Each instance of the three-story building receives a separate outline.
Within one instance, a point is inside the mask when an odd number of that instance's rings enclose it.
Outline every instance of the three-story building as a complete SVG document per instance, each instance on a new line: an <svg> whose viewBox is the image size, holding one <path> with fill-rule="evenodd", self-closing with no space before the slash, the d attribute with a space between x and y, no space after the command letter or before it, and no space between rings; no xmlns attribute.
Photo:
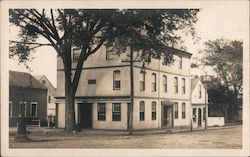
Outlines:
<svg viewBox="0 0 250 157"><path fill-rule="evenodd" d="M179 50L173 49L175 61L170 65L163 65L161 60L152 58L150 63L142 67L142 63L134 63L133 71L134 75L134 93L133 116L133 130L160 128L190 127L192 118L191 93L190 60L192 54ZM111 130L128 130L128 108L131 101L130 76L130 63L121 61L126 58L125 54L119 57L115 55L104 46L102 46L99 51L89 57L84 64L76 94L75 102L76 116L76 121L80 128L106 129ZM58 128L65 128L65 108L64 85L64 72L62 60L58 57L57 66L57 114ZM78 49L73 49L72 54L73 62L77 62ZM72 70L74 73L76 63L74 63Z"/></svg>

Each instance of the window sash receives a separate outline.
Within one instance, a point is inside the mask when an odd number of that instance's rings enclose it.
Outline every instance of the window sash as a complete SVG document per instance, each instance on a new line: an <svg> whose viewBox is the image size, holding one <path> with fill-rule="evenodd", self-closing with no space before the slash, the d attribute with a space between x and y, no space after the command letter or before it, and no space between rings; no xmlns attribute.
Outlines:
<svg viewBox="0 0 250 157"><path fill-rule="evenodd" d="M196 117L197 113L196 115L197 109L195 108L193 108L193 122L196 122L197 115Z"/></svg>
<svg viewBox="0 0 250 157"><path fill-rule="evenodd" d="M36 117L37 115L37 104L35 103L31 103L31 116Z"/></svg>
<svg viewBox="0 0 250 157"><path fill-rule="evenodd" d="M175 119L178 119L178 104L177 102L174 106L175 114Z"/></svg>
<svg viewBox="0 0 250 157"><path fill-rule="evenodd" d="M112 121L121 121L121 104L119 103L113 103L113 108L112 117Z"/></svg>
<svg viewBox="0 0 250 157"><path fill-rule="evenodd" d="M163 79L163 91L166 92L167 92L167 78L164 74Z"/></svg>
<svg viewBox="0 0 250 157"><path fill-rule="evenodd" d="M186 107L185 103L183 103L182 106L182 118L185 119Z"/></svg>
<svg viewBox="0 0 250 157"><path fill-rule="evenodd" d="M178 78L176 77L175 76L174 81L175 93L178 93Z"/></svg>

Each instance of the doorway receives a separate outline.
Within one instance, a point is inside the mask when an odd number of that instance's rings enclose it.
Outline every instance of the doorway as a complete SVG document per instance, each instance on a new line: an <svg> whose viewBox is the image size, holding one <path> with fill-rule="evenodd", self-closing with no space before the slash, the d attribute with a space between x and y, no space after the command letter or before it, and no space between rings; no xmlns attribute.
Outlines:
<svg viewBox="0 0 250 157"><path fill-rule="evenodd" d="M202 125L202 115L201 114L202 112L200 107L198 110L198 127L201 127Z"/></svg>
<svg viewBox="0 0 250 157"><path fill-rule="evenodd" d="M84 103L82 104L78 104L79 112L79 124L81 129L88 129L92 128L92 104L88 103Z"/></svg>
<svg viewBox="0 0 250 157"><path fill-rule="evenodd" d="M163 105L162 121L162 127L165 128L172 128L173 126L173 107L171 106Z"/></svg>

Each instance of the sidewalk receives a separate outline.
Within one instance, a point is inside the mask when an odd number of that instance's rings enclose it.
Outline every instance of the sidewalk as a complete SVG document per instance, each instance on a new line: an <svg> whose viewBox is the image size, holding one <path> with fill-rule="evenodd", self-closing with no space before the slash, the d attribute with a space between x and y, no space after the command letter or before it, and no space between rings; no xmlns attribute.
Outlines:
<svg viewBox="0 0 250 157"><path fill-rule="evenodd" d="M40 127L42 128L36 127L28 127L27 129L28 135L42 135L63 136L67 136L68 134L64 132L64 129L50 129L46 127ZM190 129L151 129L147 130L137 130L133 131L133 135L141 135L160 134L168 134L177 133L190 132ZM110 135L114 136L123 135L128 135L128 131L107 130L106 130L86 129L85 129L80 132L76 133L78 135ZM214 127L208 127L207 130L211 130L228 129L235 127L239 125L228 125L230 126ZM16 133L17 132L17 128L15 127L11 127L9 130L9 135L13 137ZM197 128L192 130L193 132L200 131L205 131L204 128Z"/></svg>

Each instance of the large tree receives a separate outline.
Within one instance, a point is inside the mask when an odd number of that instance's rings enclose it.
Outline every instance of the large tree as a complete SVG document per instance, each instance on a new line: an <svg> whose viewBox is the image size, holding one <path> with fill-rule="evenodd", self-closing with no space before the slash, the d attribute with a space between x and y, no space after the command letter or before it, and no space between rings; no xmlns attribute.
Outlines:
<svg viewBox="0 0 250 157"><path fill-rule="evenodd" d="M65 102L66 106L65 127L65 131L72 131L76 129L74 103L75 95L82 71L83 64L91 54L95 53L103 44L110 46L117 54L125 52L127 46L131 47L131 52L141 52L141 61L148 61L150 57L163 58L166 64L172 62L172 54L168 47L173 45L180 44L182 40L179 31L180 30L190 33L195 37L194 24L197 20L197 9L163 10L142 10L136 9L118 10L114 9L110 10L103 10L99 9L95 10L81 9L51 9L47 10L25 9L9 9L9 15L10 23L15 25L20 29L18 41L10 41L10 57L15 56L19 57L20 62L24 62L29 59L30 53L40 46L52 46L63 61L65 76ZM72 74L72 58L71 51L72 47L77 47L81 49L75 72ZM38 43L40 38L46 39L47 43Z"/></svg>
<svg viewBox="0 0 250 157"><path fill-rule="evenodd" d="M213 81L209 86L210 92L219 94L220 92L221 97L213 97L216 102L226 101L229 106L229 118L233 118L237 115L236 110L237 112L238 100L239 97L242 93L242 88L243 82L242 77L243 75L242 70L243 56L243 52L242 41L234 40L233 41L222 39L217 39L217 40L205 42L205 49L202 54L203 54L203 58L200 59L200 64L204 66L208 66L213 69L216 75Z"/></svg>

